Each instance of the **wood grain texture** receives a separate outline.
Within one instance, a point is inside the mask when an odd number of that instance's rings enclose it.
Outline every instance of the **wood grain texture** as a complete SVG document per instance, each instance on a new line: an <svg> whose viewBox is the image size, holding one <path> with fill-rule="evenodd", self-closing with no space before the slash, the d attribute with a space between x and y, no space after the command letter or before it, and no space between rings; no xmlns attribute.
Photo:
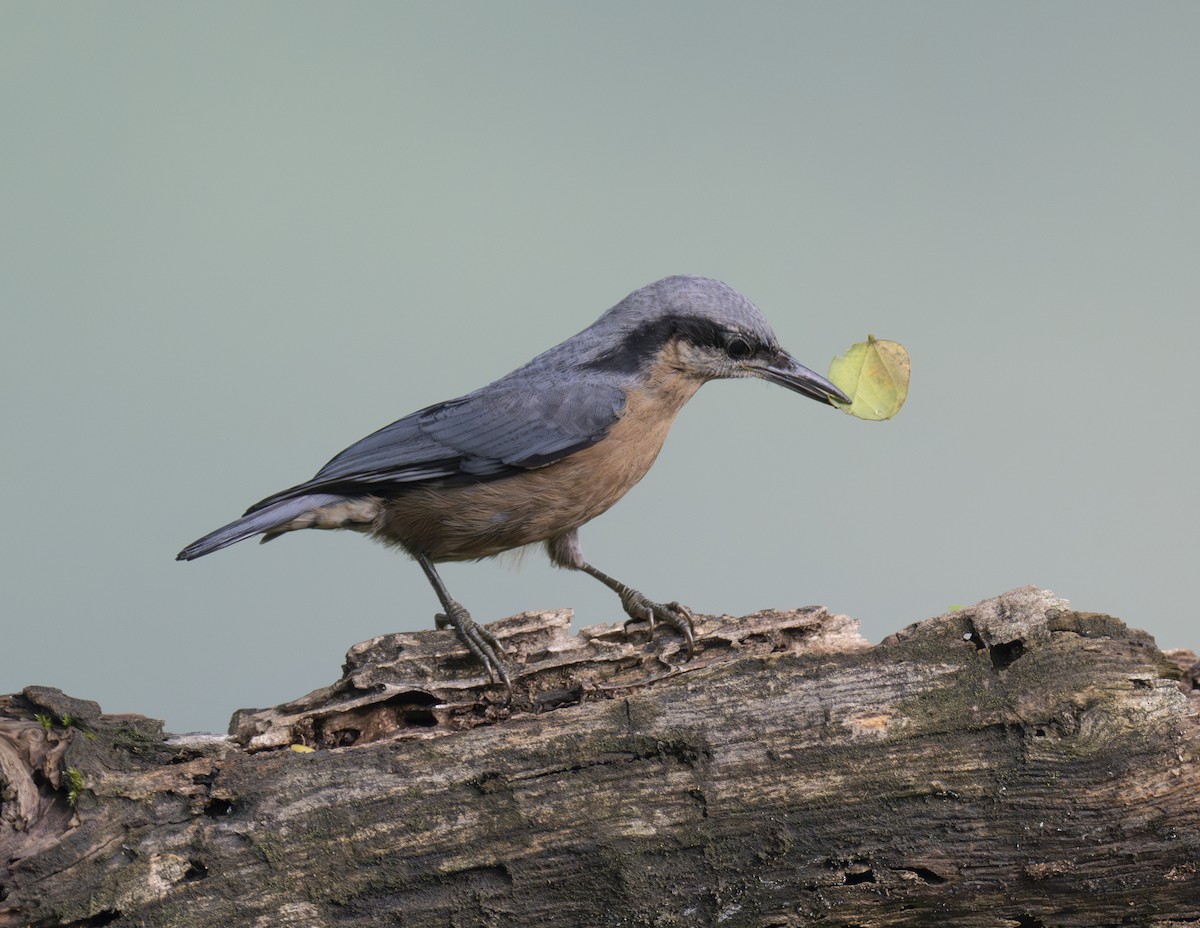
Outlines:
<svg viewBox="0 0 1200 928"><path fill-rule="evenodd" d="M377 926L812 926L859 925L1067 926L1200 924L1200 775L1194 654L1160 652L1149 637L1108 616L1078 613L1046 592L1027 588L906 628L873 647L858 637L855 622L817 609L698 619L696 661L673 668L671 654L602 626L571 636L566 613L525 614L493 625L521 670L512 706L495 701L448 631L386 636L352 648L342 681L291 704L235 715L232 735L163 740L154 720L104 715L92 704L36 687L0 700L0 926Z"/></svg>

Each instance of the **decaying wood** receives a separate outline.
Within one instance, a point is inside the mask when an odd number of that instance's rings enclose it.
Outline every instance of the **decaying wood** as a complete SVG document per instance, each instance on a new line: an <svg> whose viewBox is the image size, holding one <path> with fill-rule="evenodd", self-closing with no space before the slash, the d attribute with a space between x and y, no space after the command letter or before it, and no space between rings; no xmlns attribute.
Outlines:
<svg viewBox="0 0 1200 928"><path fill-rule="evenodd" d="M518 670L512 700L477 676L449 631L385 636L352 648L341 681L289 704L235 714L231 735L164 739L160 723L138 716L104 716L97 705L39 686L0 700L0 926L565 926L1063 926L1200 924L1200 695L1194 654L1160 652L1149 637L1108 616L1079 613L1044 591L1028 588L911 626L872 647L858 636L856 623L818 608L700 619L696 659L680 664L677 645L597 626L571 636L567 612L524 614L492 625Z"/></svg>

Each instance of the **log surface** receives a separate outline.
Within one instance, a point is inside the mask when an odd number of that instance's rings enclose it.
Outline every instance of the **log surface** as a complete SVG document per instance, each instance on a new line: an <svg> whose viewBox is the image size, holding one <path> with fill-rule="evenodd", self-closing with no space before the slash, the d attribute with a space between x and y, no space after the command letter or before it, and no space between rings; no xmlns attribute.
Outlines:
<svg viewBox="0 0 1200 928"><path fill-rule="evenodd" d="M696 658L681 664L677 643L600 626L569 634L569 613L528 613L493 624L516 669L513 699L478 677L450 631L384 636L351 648L342 680L290 704L235 713L230 736L163 737L161 723L138 716L105 716L96 704L40 686L0 699L0 928L20 926L545 926L928 926L1200 925L1200 735L1195 655L1160 652L1151 638L1108 616L1078 613L1048 592L1026 588L908 627L873 646L862 640L853 621L818 608L698 619Z"/></svg>

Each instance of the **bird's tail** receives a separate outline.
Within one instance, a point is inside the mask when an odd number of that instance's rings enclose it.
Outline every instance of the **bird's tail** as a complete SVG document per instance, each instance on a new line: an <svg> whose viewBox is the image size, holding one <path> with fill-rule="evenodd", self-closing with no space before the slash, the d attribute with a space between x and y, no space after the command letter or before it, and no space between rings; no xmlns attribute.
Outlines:
<svg viewBox="0 0 1200 928"><path fill-rule="evenodd" d="M295 498L280 501L250 512L241 518L210 533L188 545L177 555L176 560L190 560L198 558L258 534L266 533L293 520L304 513L340 500L345 497L327 494L309 494Z"/></svg>

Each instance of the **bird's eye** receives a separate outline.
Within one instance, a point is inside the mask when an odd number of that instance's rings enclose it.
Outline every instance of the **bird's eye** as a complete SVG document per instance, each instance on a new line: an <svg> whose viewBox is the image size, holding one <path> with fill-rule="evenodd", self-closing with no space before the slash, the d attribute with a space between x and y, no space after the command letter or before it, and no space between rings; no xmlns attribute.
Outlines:
<svg viewBox="0 0 1200 928"><path fill-rule="evenodd" d="M739 360L747 358L753 353L753 348L747 340L739 336L734 336L727 342L726 349L728 356L735 360Z"/></svg>

